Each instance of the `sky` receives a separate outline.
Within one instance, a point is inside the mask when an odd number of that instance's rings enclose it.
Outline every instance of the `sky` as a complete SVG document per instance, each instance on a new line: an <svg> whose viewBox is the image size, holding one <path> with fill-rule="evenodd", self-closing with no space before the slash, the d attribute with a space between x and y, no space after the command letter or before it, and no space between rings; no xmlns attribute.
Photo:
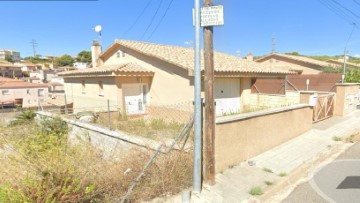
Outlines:
<svg viewBox="0 0 360 203"><path fill-rule="evenodd" d="M192 24L192 9L194 5L194 0L106 0L48 1L44 0L38 1L9 1L0 0L0 6L2 19L0 23L0 49L5 48L20 51L22 57L33 56L33 49L30 43L33 39L37 41L36 54L56 56L67 54L75 56L82 50L90 50L92 41L98 39L98 34L93 29L97 24L102 26L102 33L101 42L105 50L117 39L125 39L143 41L155 43L191 47L194 40L194 28ZM275 51L283 53L296 51L301 54L312 55L338 55L343 54L345 45L350 55L360 57L360 23L353 29L352 22L360 22L360 0L214 0L214 5L224 5L224 25L214 27L214 50L244 57L250 52L257 56L269 54L273 48L272 38L275 42ZM348 18L343 15L335 6L347 12ZM347 40L352 32L351 39Z"/></svg>

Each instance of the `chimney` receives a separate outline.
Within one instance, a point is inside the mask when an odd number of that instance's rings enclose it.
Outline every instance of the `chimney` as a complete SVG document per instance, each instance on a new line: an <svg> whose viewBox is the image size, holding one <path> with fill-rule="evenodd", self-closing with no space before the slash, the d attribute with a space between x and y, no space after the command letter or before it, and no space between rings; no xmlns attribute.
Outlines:
<svg viewBox="0 0 360 203"><path fill-rule="evenodd" d="M251 52L247 54L246 59L249 61L253 61L253 54Z"/></svg>
<svg viewBox="0 0 360 203"><path fill-rule="evenodd" d="M99 58L101 54L102 50L102 48L100 42L96 40L94 40L91 47L92 64L92 65L93 68L97 67L101 65L101 59Z"/></svg>

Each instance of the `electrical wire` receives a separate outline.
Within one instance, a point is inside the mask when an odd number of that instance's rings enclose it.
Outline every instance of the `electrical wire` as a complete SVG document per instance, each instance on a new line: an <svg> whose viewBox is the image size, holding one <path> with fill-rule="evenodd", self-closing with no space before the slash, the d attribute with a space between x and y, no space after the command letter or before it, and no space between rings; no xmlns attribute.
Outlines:
<svg viewBox="0 0 360 203"><path fill-rule="evenodd" d="M360 6L360 3L356 0L352 0L359 6Z"/></svg>
<svg viewBox="0 0 360 203"><path fill-rule="evenodd" d="M318 0L318 1L331 11L338 16L346 21L350 24L357 22L355 19L338 7L331 2L324 0ZM359 24L358 22L357 24Z"/></svg>
<svg viewBox="0 0 360 203"><path fill-rule="evenodd" d="M143 15L152 2L154 0L149 0L148 2L141 12L137 17L135 21L133 23L125 33L124 36L126 36L133 28L137 23L139 20Z"/></svg>
<svg viewBox="0 0 360 203"><path fill-rule="evenodd" d="M358 18L360 18L360 16L355 13L349 9L342 5L342 4L335 0L330 0L333 2L338 5L342 8L344 9L353 15Z"/></svg>
<svg viewBox="0 0 360 203"><path fill-rule="evenodd" d="M168 11L170 8L174 0L171 0L166 9L163 15L158 23L155 27L153 31L152 31L150 35L147 39L147 40L151 39L151 38L158 28L166 16Z"/></svg>
<svg viewBox="0 0 360 203"><path fill-rule="evenodd" d="M153 23L156 16L157 15L160 8L163 2L163 0L160 0L160 2L153 16L152 17L150 22L145 31L141 37L140 40L142 40L146 34Z"/></svg>

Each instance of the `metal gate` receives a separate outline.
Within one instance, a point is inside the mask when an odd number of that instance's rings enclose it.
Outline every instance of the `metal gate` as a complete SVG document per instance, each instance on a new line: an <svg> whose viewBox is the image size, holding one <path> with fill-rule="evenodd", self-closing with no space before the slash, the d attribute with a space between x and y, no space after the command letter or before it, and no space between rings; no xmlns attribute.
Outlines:
<svg viewBox="0 0 360 203"><path fill-rule="evenodd" d="M335 94L336 93L319 93L316 99L316 104L313 109L313 122L317 122L328 118L334 115Z"/></svg>

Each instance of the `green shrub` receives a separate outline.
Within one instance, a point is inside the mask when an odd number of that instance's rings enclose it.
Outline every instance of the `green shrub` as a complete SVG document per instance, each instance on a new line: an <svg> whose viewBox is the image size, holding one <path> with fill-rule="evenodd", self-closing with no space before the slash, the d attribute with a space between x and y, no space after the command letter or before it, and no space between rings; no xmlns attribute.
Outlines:
<svg viewBox="0 0 360 203"><path fill-rule="evenodd" d="M57 136L60 137L67 135L69 129L67 123L64 121L59 117L54 117L56 118L45 118L40 121L41 131L46 134L52 134Z"/></svg>
<svg viewBox="0 0 360 203"><path fill-rule="evenodd" d="M262 187L257 186L256 187L252 187L250 191L249 190L249 194L253 195L254 196L258 196L263 194L263 192L261 188Z"/></svg>
<svg viewBox="0 0 360 203"><path fill-rule="evenodd" d="M10 123L13 125L17 125L22 124L26 122L32 122L36 116L36 113L34 111L30 110L25 110L27 111L23 111L18 115L16 116L14 121Z"/></svg>

